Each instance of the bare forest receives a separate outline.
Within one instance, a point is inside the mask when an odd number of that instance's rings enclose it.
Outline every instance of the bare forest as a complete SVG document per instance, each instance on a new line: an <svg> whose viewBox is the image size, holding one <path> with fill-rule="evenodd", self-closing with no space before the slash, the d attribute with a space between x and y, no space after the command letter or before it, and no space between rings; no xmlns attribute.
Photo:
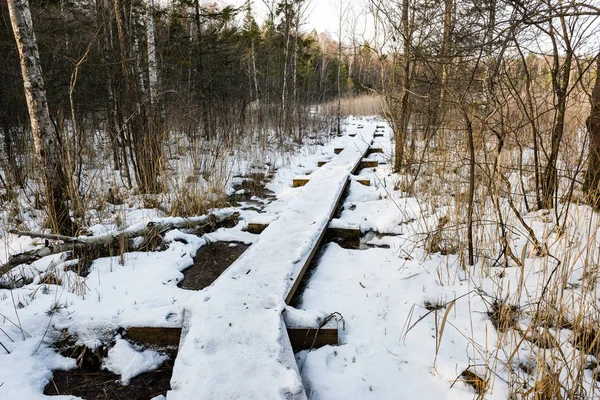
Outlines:
<svg viewBox="0 0 600 400"><path fill-rule="evenodd" d="M600 399L600 2L567 0L256 0L252 1L156 0L0 0L0 398L30 399L69 394L69 398L190 399L368 399ZM329 30L321 32L311 22L327 1Z"/></svg>

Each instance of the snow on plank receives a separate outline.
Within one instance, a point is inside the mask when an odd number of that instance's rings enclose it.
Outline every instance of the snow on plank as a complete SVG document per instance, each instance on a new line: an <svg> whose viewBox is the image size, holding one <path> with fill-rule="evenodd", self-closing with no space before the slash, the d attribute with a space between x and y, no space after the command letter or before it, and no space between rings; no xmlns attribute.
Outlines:
<svg viewBox="0 0 600 400"><path fill-rule="evenodd" d="M352 171L359 165L372 140L375 124L369 124L362 132L352 139L341 153L311 175L311 179L304 187L297 189L299 194L264 231L256 242L209 287L199 293L187 307L181 342L171 381L172 389L166 397L171 400L206 399L307 399L281 314L286 305L285 300L301 276L315 247L323 235Z"/></svg>

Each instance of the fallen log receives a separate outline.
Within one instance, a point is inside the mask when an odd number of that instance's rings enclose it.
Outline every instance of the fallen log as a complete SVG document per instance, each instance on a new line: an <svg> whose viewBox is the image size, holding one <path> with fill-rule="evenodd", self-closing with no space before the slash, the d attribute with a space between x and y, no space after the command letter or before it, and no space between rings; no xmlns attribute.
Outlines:
<svg viewBox="0 0 600 400"><path fill-rule="evenodd" d="M0 266L0 278L18 265L30 264L44 257L69 251L82 250L100 245L109 245L118 240L122 241L136 237L143 237L152 236L161 235L173 229L194 229L201 234L211 232L226 224L237 221L239 214L231 209L213 213L206 216L186 218L160 218L146 224L139 223L124 229L111 231L101 235L93 236L81 236L73 237L61 235L15 230L9 230L10 233L23 236L46 239L46 246L10 256L8 262ZM53 245L48 244L49 239L64 242Z"/></svg>

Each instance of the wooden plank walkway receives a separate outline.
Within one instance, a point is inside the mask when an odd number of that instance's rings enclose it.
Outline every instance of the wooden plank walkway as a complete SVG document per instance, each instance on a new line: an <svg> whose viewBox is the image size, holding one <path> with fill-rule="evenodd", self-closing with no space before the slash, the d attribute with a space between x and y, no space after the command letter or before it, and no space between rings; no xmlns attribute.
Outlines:
<svg viewBox="0 0 600 400"><path fill-rule="evenodd" d="M198 294L193 303L187 305L178 356L175 362L171 383L172 389L167 395L169 400L214 399L307 399L282 316L286 303L297 286L318 244L322 239L351 173L358 168L372 141L376 125L366 124L355 136L349 139L344 150L312 174L308 183L298 190L298 195L262 233L257 241L208 288Z"/></svg>

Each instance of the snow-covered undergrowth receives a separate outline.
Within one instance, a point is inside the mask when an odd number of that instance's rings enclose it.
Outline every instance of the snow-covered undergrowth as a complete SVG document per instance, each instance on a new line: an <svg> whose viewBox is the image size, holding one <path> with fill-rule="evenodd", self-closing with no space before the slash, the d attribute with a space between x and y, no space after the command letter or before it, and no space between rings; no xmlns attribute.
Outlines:
<svg viewBox="0 0 600 400"><path fill-rule="evenodd" d="M489 146L489 165L478 164L474 213L475 266L468 265L466 255L468 168L459 137L443 151L430 148L408 174L393 174L389 165L382 165L374 172L368 168L360 172L375 184L368 188L353 182L340 219L361 225L361 231L377 230L380 234L367 242L375 247L359 250L345 249L334 243L329 243L302 297L300 307L328 313L338 312L344 317L345 329L340 335L341 346L302 351L297 358L310 399L379 399L474 399L590 399L600 397L597 357L600 353L598 275L600 215L587 206L562 202L557 210L527 211L534 204L532 163L527 150L506 149L493 179L493 146ZM569 192L572 182L566 173L560 184L561 195ZM389 158L392 152L388 137L379 140ZM566 152L561 162L564 168L570 157Z"/></svg>
<svg viewBox="0 0 600 400"><path fill-rule="evenodd" d="M193 263L193 258L199 248L212 241L234 241L252 244L259 236L243 231L249 220L267 215L274 219L298 191L290 187L292 176L305 174L317 169L317 162L333 154L333 147L342 146L349 138L341 137L323 146L316 144L328 141L326 137L316 137L292 153L281 153L259 160L247 161L243 166L232 161L228 166L228 176L243 174L252 168L251 164L262 163L265 169L279 168L267 186L277 195L277 201L271 202L254 198L252 204L240 201L232 211L240 212L239 223L231 228L222 228L201 237L175 229L165 233L163 251L133 251L97 259L92 264L86 277L77 275L77 259L70 259L66 253L43 258L29 265L22 265L13 270L1 283L17 287L0 289L0 399L32 399L45 397L42 393L51 378L53 369L69 370L76 367L75 360L59 355L52 345L67 332L77 340L77 344L92 349L107 345L113 346L103 367L121 375L123 383L159 363L164 357L127 344L117 337L118 329L136 326L181 326L183 308L196 292L180 289L177 285L183 277L182 271ZM101 210L88 210L90 225L86 228L96 236L113 230L153 222L168 222L165 211L158 208L148 208L132 194L123 205L103 204ZM10 255L45 246L44 240L16 236L3 230L0 262L5 262ZM39 230L41 213L32 212L25 223L27 229ZM254 203L262 203L260 213Z"/></svg>
<svg viewBox="0 0 600 400"><path fill-rule="evenodd" d="M477 156L487 162L478 164L474 214L475 266L467 265L466 239L468 174L462 139L456 137L456 143L448 142L443 150L418 143L415 150L417 161L409 173L393 174L389 163L358 173L372 182L370 188L353 181L339 217L342 223L358 223L364 236L362 250L345 249L334 243L327 244L297 307L308 312L287 311L289 321L308 321L337 311L345 320L339 324L341 346L328 346L296 354L307 395L312 399L474 399L588 399L599 398L597 357L600 353L600 312L598 305L599 215L586 205L562 202L556 210L532 211L535 198L530 150L504 149L494 173L493 145ZM76 361L59 355L52 345L66 330L90 349L106 344L108 336L112 348L103 366L120 374L123 382L161 362L165 355L148 352L119 338L117 329L135 326L179 326L194 293L177 287L198 249L211 241L255 242L259 236L243 231L248 221L273 221L299 193L290 184L294 176L315 172L318 162L334 157L333 149L348 144L349 137L340 137L320 147L317 139L296 152L258 158L257 153L239 162L229 154L219 181L225 194L233 193L234 176L279 168L266 187L277 194L277 201L255 200L234 206L241 216L237 226L198 236L177 229L165 234L166 251L135 251L95 260L87 277L79 277L73 269L75 261L56 254L15 270L20 287L0 291L0 399L40 399L54 369L75 369ZM193 184L194 159L183 148L171 162L181 164L172 171L173 190L156 202L121 188L122 205L103 204L85 215L94 234L166 217L179 190ZM45 245L43 241L3 233L1 258ZM38 230L41 222L37 211L23 201L21 216L27 229ZM368 156L372 159L390 161L392 145L388 126L384 137L374 140L385 152ZM575 145L564 152L559 166L566 169L581 149ZM560 183L560 196L571 191L571 180L565 176ZM572 199L583 197L574 189Z"/></svg>

